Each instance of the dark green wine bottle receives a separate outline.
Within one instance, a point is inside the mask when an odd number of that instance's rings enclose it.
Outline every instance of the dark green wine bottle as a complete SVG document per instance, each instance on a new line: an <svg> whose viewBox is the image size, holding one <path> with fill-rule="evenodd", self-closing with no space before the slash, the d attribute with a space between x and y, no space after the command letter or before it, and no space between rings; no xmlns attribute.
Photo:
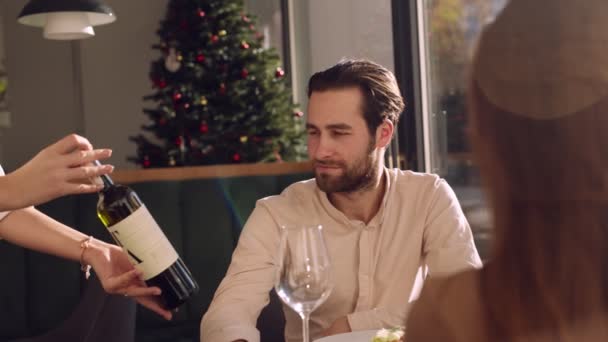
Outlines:
<svg viewBox="0 0 608 342"><path fill-rule="evenodd" d="M110 177L103 174L100 178L104 186L100 192L97 207L97 215L107 228L117 244L124 249L133 265L143 273L144 280L148 286L158 286L162 292L161 296L167 309L174 310L199 290L198 285L190 272L145 206L134 191L126 186L113 183Z"/></svg>

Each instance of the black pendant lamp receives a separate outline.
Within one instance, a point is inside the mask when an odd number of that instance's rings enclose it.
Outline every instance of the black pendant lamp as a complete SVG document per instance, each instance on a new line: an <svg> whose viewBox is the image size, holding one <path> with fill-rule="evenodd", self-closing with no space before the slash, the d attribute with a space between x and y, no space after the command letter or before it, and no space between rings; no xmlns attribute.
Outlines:
<svg viewBox="0 0 608 342"><path fill-rule="evenodd" d="M94 36L93 26L108 24L116 20L116 17L110 7L97 0L30 0L23 9L17 19L19 23L26 25L44 28L43 36L48 39L63 40L71 40L88 38Z"/></svg>

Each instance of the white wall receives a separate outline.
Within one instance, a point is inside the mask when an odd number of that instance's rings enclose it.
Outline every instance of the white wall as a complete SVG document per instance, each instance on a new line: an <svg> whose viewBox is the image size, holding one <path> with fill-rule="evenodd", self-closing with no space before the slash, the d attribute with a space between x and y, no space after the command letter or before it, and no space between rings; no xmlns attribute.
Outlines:
<svg viewBox="0 0 608 342"><path fill-rule="evenodd" d="M343 57L367 58L379 63L394 71L394 62L392 44L391 0L309 0L309 9L312 65L313 72L321 70L334 64Z"/></svg>
<svg viewBox="0 0 608 342"><path fill-rule="evenodd" d="M309 77L314 73L330 67L343 58L367 58L383 65L390 70L394 70L394 61L392 37L391 6L391 0L308 0L304 1L296 0L290 0L293 6L295 44L292 49L296 54L297 85L296 94L302 108L306 108L307 102L306 88Z"/></svg>

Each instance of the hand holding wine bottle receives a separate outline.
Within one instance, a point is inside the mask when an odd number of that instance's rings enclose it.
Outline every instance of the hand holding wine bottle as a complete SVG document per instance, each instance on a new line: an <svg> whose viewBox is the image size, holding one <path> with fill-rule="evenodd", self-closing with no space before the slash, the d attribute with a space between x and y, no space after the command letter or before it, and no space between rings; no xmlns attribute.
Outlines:
<svg viewBox="0 0 608 342"><path fill-rule="evenodd" d="M158 287L148 287L141 277L142 273L135 268L131 263L127 255L120 247L94 239L92 239L89 246L83 253L83 263L91 265L102 286L107 293L123 295L131 297L141 305L158 314L167 320L172 319L172 313L164 308L159 298L161 291Z"/></svg>
<svg viewBox="0 0 608 342"><path fill-rule="evenodd" d="M165 307L170 310L175 309L198 291L198 285L190 272L145 206L133 190L123 185L115 184L108 175L102 175L99 177L103 183L103 188L99 193L99 199L97 207L97 214L116 242L128 255L131 264L142 273L142 278L148 286L155 286L161 289L161 298Z"/></svg>
<svg viewBox="0 0 608 342"><path fill-rule="evenodd" d="M2 191L0 195L0 211L14 210L41 204L62 196L73 194L91 193L99 191L99 187L88 183L87 178L112 172L114 166L98 164L94 166L89 165L93 160L110 158L112 150L106 149L94 149L87 139L77 135L71 134L42 150L33 158L13 172L2 178Z"/></svg>

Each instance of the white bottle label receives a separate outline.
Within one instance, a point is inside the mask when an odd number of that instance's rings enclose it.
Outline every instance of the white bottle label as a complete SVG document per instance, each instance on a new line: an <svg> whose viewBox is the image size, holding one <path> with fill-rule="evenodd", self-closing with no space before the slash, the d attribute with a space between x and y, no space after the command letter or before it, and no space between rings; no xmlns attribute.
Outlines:
<svg viewBox="0 0 608 342"><path fill-rule="evenodd" d="M177 253L160 228L145 206L143 205L129 216L113 226L108 227L108 229L118 244L122 246L127 253L132 264L143 273L143 279L147 280L154 277L159 274L174 263L179 258Z"/></svg>

